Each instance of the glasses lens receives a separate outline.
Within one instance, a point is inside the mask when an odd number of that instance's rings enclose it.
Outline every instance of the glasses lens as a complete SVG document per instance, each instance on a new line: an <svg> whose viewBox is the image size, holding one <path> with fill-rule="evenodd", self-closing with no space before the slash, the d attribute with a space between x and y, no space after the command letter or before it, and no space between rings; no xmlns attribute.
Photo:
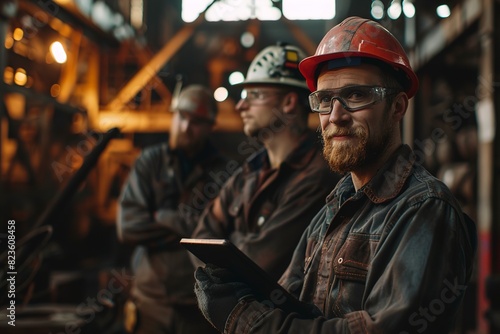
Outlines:
<svg viewBox="0 0 500 334"><path fill-rule="evenodd" d="M284 91L274 90L243 90L241 96L242 99L250 103L254 103L264 101L268 98L272 96L274 96L281 95L285 93Z"/></svg>
<svg viewBox="0 0 500 334"><path fill-rule="evenodd" d="M309 100L311 108L314 112L325 113L330 113L333 101L338 100L346 110L351 111L359 110L372 104L382 99L384 95L385 89L381 87L367 86L349 86L337 89L317 91L309 95Z"/></svg>

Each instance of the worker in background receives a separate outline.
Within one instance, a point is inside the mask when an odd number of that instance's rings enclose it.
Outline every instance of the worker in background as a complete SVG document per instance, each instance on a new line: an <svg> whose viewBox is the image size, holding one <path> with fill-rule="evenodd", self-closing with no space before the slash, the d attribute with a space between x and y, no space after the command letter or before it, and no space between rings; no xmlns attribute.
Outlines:
<svg viewBox="0 0 500 334"><path fill-rule="evenodd" d="M210 175L225 169L226 162L208 139L213 129L217 113L217 106L212 93L208 88L200 85L191 85L182 90L173 105L173 116L168 141L145 149L135 163L122 190L119 200L117 223L118 236L122 242L136 246L132 261L134 280L131 292L131 299L126 306L126 326L132 333L209 333L214 330L199 312L193 290L193 267L186 250L179 243L180 238L190 236L194 229L203 205L210 199L203 196L207 184L216 184Z"/></svg>
<svg viewBox="0 0 500 334"><path fill-rule="evenodd" d="M240 144L240 149L250 149L254 141L261 143L262 147L249 157L224 185L219 194L205 209L192 238L219 238L228 239L273 277L277 279L281 276L290 260L295 246L312 218L324 204L326 197L340 177L331 172L321 153L321 144L318 134L308 128L308 117L310 113L307 98L309 92L303 76L299 73L298 64L304 57L304 52L295 46L282 44L265 47L251 62L245 81L241 85L244 89L243 96L236 105L236 109L240 114L244 126L243 130L248 139L247 143ZM193 257L195 263L201 263Z"/></svg>
<svg viewBox="0 0 500 334"><path fill-rule="evenodd" d="M453 329L471 275L476 245L476 230L473 222L464 215L458 203L446 186L418 164L411 148L401 142L401 122L408 107L408 102L417 92L418 80L401 45L394 36L377 22L351 16L331 29L323 38L314 55L303 60L299 67L312 92L309 97L311 109L319 115L324 143L324 154L332 169L347 174L337 185L298 243L293 258L280 283L312 310L309 314L285 313L268 295L264 303L245 285L215 266L197 269L195 287L200 307L208 320L223 333L445 333Z"/></svg>

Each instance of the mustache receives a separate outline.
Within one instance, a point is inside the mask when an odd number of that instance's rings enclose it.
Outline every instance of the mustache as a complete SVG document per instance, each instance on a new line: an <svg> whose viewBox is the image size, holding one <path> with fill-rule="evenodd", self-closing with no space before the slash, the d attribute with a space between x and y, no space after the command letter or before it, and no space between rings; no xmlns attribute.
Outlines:
<svg viewBox="0 0 500 334"><path fill-rule="evenodd" d="M352 136L357 137L361 135L362 134L362 130L361 129L353 128L350 129L346 128L341 128L335 127L337 128L333 128L325 129L323 132L323 138L327 139L331 138L335 136Z"/></svg>

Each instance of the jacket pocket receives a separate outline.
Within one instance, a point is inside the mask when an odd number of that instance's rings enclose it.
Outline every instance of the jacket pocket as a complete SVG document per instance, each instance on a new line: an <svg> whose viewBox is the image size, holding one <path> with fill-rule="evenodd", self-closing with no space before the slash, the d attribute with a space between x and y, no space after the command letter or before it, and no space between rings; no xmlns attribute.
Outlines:
<svg viewBox="0 0 500 334"><path fill-rule="evenodd" d="M371 240L370 235L356 234L350 234L347 238L344 244L333 261L333 268L334 278L332 288L332 311L338 316L342 316L348 313L362 309L363 298L365 290L365 286L371 258L371 250L373 250L375 241Z"/></svg>

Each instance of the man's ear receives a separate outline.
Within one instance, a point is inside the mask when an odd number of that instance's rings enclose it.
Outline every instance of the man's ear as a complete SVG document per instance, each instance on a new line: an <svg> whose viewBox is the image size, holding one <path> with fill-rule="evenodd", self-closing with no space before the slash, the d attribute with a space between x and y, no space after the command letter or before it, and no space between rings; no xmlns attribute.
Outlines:
<svg viewBox="0 0 500 334"><path fill-rule="evenodd" d="M295 92L288 92L283 99L283 110L285 113L289 113L296 108L296 107L298 103L298 94Z"/></svg>
<svg viewBox="0 0 500 334"><path fill-rule="evenodd" d="M393 104L395 121L401 121L407 110L409 102L408 96L404 92L400 92L394 99Z"/></svg>

